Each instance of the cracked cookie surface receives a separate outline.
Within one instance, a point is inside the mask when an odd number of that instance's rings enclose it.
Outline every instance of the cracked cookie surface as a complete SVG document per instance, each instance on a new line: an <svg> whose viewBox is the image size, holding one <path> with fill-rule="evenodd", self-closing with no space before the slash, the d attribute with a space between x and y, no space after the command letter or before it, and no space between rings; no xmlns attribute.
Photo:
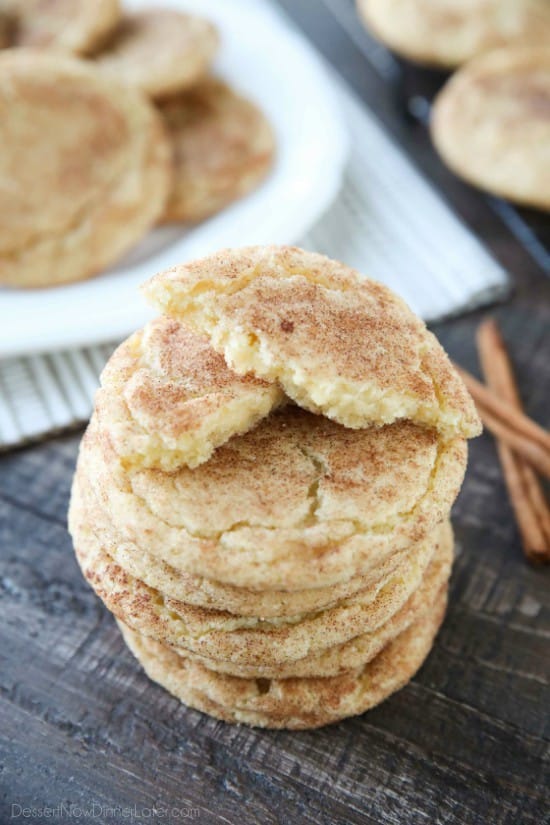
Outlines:
<svg viewBox="0 0 550 825"><path fill-rule="evenodd" d="M248 376L242 377L229 370L223 358L211 348L208 339L168 318L160 316L120 345L110 359L101 376L101 387L96 396L95 405L124 466L157 468L171 472L185 465L192 468L208 460L215 449L235 435L246 432L273 409L285 401L285 396L278 386Z"/></svg>
<svg viewBox="0 0 550 825"><path fill-rule="evenodd" d="M224 720L277 728L314 728L369 709L408 681L427 655L445 611L454 540L448 517L466 470L467 438L479 432L479 419L463 383L434 337L393 292L338 263L291 247L230 249L156 277L147 289L165 314L125 341L106 367L90 424L82 441L71 496L69 527L82 573L119 622L127 643L150 676L186 703Z"/></svg>
<svg viewBox="0 0 550 825"><path fill-rule="evenodd" d="M266 246L227 250L155 276L144 288L145 295L158 309L208 334L215 350L223 354L230 368L241 374L251 374L280 384L286 394L301 406L354 429L406 419L437 429L447 437L470 437L480 433L480 423L472 399L439 343L407 305L384 285L361 277L356 271L326 257L291 247Z"/></svg>
<svg viewBox="0 0 550 825"><path fill-rule="evenodd" d="M110 610L127 624L146 634L184 650L188 650L212 660L257 668L263 670L313 656L365 633L375 633L403 606L420 585L428 564L436 551L444 553L434 536L420 543L406 555L394 571L368 588L340 601L327 609L291 616L270 618L248 617L193 606L167 596L134 577L114 562L93 533L81 520L78 513L73 513L71 517L76 553L85 576Z"/></svg>
<svg viewBox="0 0 550 825"><path fill-rule="evenodd" d="M367 573L394 553L423 538L446 517L461 486L467 455L465 439L444 440L435 431L406 422L354 431L290 405L271 414L245 435L235 437L215 451L209 461L192 470L184 467L170 475L157 470L124 470L108 435L96 413L82 443L79 461L97 496L122 537L174 567L191 574L250 589L295 590L329 586Z"/></svg>
<svg viewBox="0 0 550 825"><path fill-rule="evenodd" d="M374 566L364 575L351 577L334 586L289 591L285 590L258 591L224 584L216 580L193 575L174 567L130 541L124 539L106 513L86 476L86 468L81 466L74 480L71 503L71 525L77 517L81 525L88 526L107 553L123 570L169 597L195 606L224 611L238 615L267 618L289 616L328 608L359 591L367 589L393 574L409 553L416 554L416 546L403 549L388 556L379 564ZM437 527L436 534L442 529L445 535L446 528ZM433 540L431 535L422 541Z"/></svg>
<svg viewBox="0 0 550 825"><path fill-rule="evenodd" d="M273 618L236 616L225 611L206 609L187 604L147 585L116 563L108 545L95 533L77 490L71 508L70 522L78 558L85 576L110 610L128 625L143 633L175 647L182 653L202 662L212 669L244 676L262 676L331 675L366 660L368 651L375 653L430 603L448 578L452 556L452 535L448 523L441 525L422 543L409 549L394 569L384 573L365 589L325 609L291 616Z"/></svg>

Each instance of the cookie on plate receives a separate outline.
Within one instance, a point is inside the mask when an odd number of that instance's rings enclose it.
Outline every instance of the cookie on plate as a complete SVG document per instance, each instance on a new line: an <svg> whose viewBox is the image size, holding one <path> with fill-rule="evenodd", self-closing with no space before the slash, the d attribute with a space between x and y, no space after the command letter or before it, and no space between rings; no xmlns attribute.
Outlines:
<svg viewBox="0 0 550 825"><path fill-rule="evenodd" d="M158 114L140 93L109 80L90 63L55 53L13 48L0 54L0 182L0 215L0 283L16 287L36 287L61 284L90 277L114 262L155 224L164 207L169 181L169 146Z"/></svg>
<svg viewBox="0 0 550 825"><path fill-rule="evenodd" d="M447 68L452 68L466 62L476 56L506 45L529 43L541 46L550 42L550 4L545 0L357 0L359 13L368 27L379 39L396 52L409 59L424 64Z"/></svg>
<svg viewBox="0 0 550 825"><path fill-rule="evenodd" d="M479 57L458 71L450 80L437 97L432 113L432 134L435 145L442 158L455 173L474 185L512 201L545 210L550 210L550 48L537 49L527 47L501 50Z"/></svg>
<svg viewBox="0 0 550 825"><path fill-rule="evenodd" d="M226 84L214 78L207 78L188 91L166 99L160 105L174 151L172 187L164 217L165 222L199 221L213 214L255 188L272 167L275 149L273 132L266 118L254 104L235 92Z"/></svg>
<svg viewBox="0 0 550 825"><path fill-rule="evenodd" d="M53 49L82 55L91 53L117 25L121 16L119 0L40 0L0 0L0 16L4 14L12 19L9 44L16 47L25 47L41 49Z"/></svg>
<svg viewBox="0 0 550 825"><path fill-rule="evenodd" d="M95 57L96 64L119 82L137 87L150 96L157 98L175 93L194 85L207 71L217 50L219 42L217 32L213 24L199 17L168 9L151 9L125 14L113 35Z"/></svg>

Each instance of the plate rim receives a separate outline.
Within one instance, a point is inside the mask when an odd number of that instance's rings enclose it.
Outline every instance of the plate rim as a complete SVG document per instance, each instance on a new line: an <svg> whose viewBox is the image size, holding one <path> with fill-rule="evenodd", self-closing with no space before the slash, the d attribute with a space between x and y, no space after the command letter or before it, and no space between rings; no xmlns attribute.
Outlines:
<svg viewBox="0 0 550 825"><path fill-rule="evenodd" d="M333 164L325 168L315 183L315 190L308 202L309 208L303 207L293 218L294 224L292 232L280 226L286 222L279 219L277 229L270 234L286 237L272 237L272 243L292 243L298 241L322 217L336 197L341 185L348 152L348 136L337 99L336 88L324 59L301 32L292 23L283 12L264 0L239 0L243 8L251 9L262 26L275 25L299 59L308 64L308 71L318 75L326 109L332 112L330 135ZM34 334L23 339L9 338L2 334L0 323L0 360L38 354L93 346L120 340L155 315L144 303L137 305L138 292L137 288L134 297L126 305L124 310L118 309L102 318L96 318L93 324L84 325L81 332L73 325L68 332L62 327L47 329L47 341L42 340L45 334L44 326L39 328ZM93 279L52 288L32 290L33 295L39 294L46 304L55 298L57 289L69 289L82 283L92 283ZM193 6L193 0L172 0L170 5L182 8ZM0 305L2 294L14 294L11 289L0 288ZM19 289L23 302L29 291ZM136 6L149 4L134 0L132 5ZM192 253L187 260L193 259ZM219 215L223 221L223 212Z"/></svg>

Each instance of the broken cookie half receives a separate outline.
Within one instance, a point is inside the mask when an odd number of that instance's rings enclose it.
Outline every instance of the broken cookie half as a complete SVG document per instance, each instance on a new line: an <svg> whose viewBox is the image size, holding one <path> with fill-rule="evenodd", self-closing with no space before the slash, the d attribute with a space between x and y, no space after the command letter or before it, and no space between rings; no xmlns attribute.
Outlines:
<svg viewBox="0 0 550 825"><path fill-rule="evenodd" d="M122 343L112 356L101 376L101 386L96 397L96 411L123 466L128 469L149 468L172 472L184 466L193 468L208 460L215 449L236 435L246 432L275 408L285 402L286 397L278 385L257 379L253 376L239 376L228 368L223 358L211 348L207 338L169 318L162 316L149 323Z"/></svg>
<svg viewBox="0 0 550 825"><path fill-rule="evenodd" d="M387 424L403 419L436 429L445 437L474 437L482 430L474 404L461 379L435 337L401 299L381 283L362 277L357 271L321 255L290 247L267 246L225 250L189 264L177 266L154 277L143 289L148 300L162 312L208 336L213 348L225 357L228 367L240 375L250 375L279 385L298 405L354 429Z"/></svg>

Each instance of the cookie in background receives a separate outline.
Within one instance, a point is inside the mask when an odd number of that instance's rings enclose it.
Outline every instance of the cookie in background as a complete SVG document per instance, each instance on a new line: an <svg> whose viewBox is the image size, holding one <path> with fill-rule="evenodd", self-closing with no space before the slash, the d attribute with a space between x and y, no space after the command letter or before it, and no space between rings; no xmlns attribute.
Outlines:
<svg viewBox="0 0 550 825"><path fill-rule="evenodd" d="M0 232L0 285L23 288L52 286L86 279L105 270L140 241L156 224L170 222L195 223L217 212L255 188L272 168L275 151L274 131L260 110L221 81L206 76L220 43L215 25L199 17L164 8L124 14L117 0L62 0L52 4L34 0L0 0L0 45L12 46L0 54L0 174L10 184L0 192L0 207L7 217ZM97 52L81 62L66 52Z"/></svg>
<svg viewBox="0 0 550 825"><path fill-rule="evenodd" d="M402 57L424 65L452 69L479 55L503 46L529 43L550 48L550 4L545 0L356 0L360 17L373 35Z"/></svg>
<svg viewBox="0 0 550 825"><path fill-rule="evenodd" d="M0 188L0 284L16 287L38 287L86 279L106 268L135 244L157 221L164 208L169 182L170 149L158 113L145 97L105 76L88 62L54 52L18 49L0 53L0 180L7 183Z"/></svg>
<svg viewBox="0 0 550 825"><path fill-rule="evenodd" d="M145 11L125 14L120 23L95 58L96 64L119 81L136 86L151 97L160 98L191 87L206 73L219 46L219 38L215 26L202 18L168 9L153 9Z"/></svg>
<svg viewBox="0 0 550 825"><path fill-rule="evenodd" d="M121 16L120 0L57 0L53 3L42 0L0 0L0 46L52 49L80 55L90 54L117 25ZM6 37L1 37L4 30Z"/></svg>
<svg viewBox="0 0 550 825"><path fill-rule="evenodd" d="M167 222L189 221L194 222L205 219L251 191L265 178L272 166L275 152L275 140L271 126L261 111L251 102L235 92L225 82L209 76L189 90L159 102L159 106L173 149L172 187L163 220Z"/></svg>
<svg viewBox="0 0 550 825"><path fill-rule="evenodd" d="M437 97L432 110L432 135L436 148L443 159L455 173L469 182L491 193L521 204L550 211L550 48L517 47L497 51L477 58L456 72Z"/></svg>

